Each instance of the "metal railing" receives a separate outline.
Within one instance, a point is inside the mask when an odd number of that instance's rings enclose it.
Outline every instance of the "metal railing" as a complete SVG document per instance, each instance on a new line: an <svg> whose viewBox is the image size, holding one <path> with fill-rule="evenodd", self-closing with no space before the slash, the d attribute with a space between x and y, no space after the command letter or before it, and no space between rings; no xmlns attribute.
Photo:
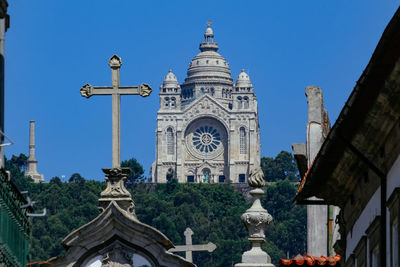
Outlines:
<svg viewBox="0 0 400 267"><path fill-rule="evenodd" d="M3 263L3 266L24 266L27 264L28 260L27 256L29 252L31 232L32 227L27 215L28 209L21 209L22 206L28 203L23 196L12 182L8 178L7 173L2 169L0 169L0 263Z"/></svg>

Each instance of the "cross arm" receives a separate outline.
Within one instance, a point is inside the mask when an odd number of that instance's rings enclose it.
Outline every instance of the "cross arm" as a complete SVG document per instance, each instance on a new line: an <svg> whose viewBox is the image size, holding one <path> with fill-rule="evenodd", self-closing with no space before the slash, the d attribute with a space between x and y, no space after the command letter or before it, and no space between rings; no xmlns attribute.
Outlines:
<svg viewBox="0 0 400 267"><path fill-rule="evenodd" d="M105 86L99 87L95 87L89 84L85 84L87 85L82 86L80 90L81 95L87 98L91 97L93 95L110 95L112 94L114 90L113 87Z"/></svg>
<svg viewBox="0 0 400 267"><path fill-rule="evenodd" d="M91 97L93 95L111 95L116 92L120 95L141 95L142 97L146 97L150 95L152 91L152 89L149 85L145 84L142 84L138 86L121 86L117 88L106 86L96 86L96 87L89 84L85 84L87 85L82 86L80 90L81 95L87 98Z"/></svg>
<svg viewBox="0 0 400 267"><path fill-rule="evenodd" d="M142 97L146 97L150 95L152 91L152 89L149 85L145 84L142 84L138 86L120 86L119 89L119 94L122 95L141 95Z"/></svg>
<svg viewBox="0 0 400 267"><path fill-rule="evenodd" d="M196 251L205 251L212 252L216 249L216 245L214 243L210 242L208 244L196 245L179 245L174 248L169 249L170 252L175 252Z"/></svg>

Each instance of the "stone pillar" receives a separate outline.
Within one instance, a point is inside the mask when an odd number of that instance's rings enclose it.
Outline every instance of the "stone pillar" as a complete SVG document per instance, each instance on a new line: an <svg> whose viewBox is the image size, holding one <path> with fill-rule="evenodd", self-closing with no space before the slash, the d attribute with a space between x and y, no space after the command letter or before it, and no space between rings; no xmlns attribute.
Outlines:
<svg viewBox="0 0 400 267"><path fill-rule="evenodd" d="M249 251L244 252L242 256L242 262L234 265L237 267L274 267L268 254L262 250L261 246L265 241L265 228L272 222L273 218L262 206L260 200L264 193L261 187L265 186L264 174L261 168L253 169L248 180L248 184L255 189L250 191L251 196L255 199L252 206L241 216L241 218L249 233L248 239L251 243L252 247Z"/></svg>
<svg viewBox="0 0 400 267"><path fill-rule="evenodd" d="M324 119L327 115L323 105L323 97L321 88L314 86L308 86L305 92L307 97L308 107L308 119L306 137L306 148L308 168L310 167L322 144L325 138L324 133L324 123L326 123ZM324 205L307 205L307 252L312 256L328 255L328 206Z"/></svg>
<svg viewBox="0 0 400 267"><path fill-rule="evenodd" d="M314 86L308 86L305 91L308 105L308 120L306 130L306 144L293 144L294 155L297 161L300 173L303 178L308 169L312 164L315 157L318 153L330 129L330 124L328 115L323 103L323 97L321 88ZM328 238L329 231L328 224L328 206L324 205L307 205L307 253L313 256L329 255L329 248L330 246ZM309 200L318 200L314 197Z"/></svg>
<svg viewBox="0 0 400 267"><path fill-rule="evenodd" d="M44 178L43 175L38 173L37 170L37 162L38 162L35 156L35 121L31 120L30 123L29 147L29 156L27 162L28 163L27 170L25 174L26 177L31 177L36 183L40 182L44 182Z"/></svg>

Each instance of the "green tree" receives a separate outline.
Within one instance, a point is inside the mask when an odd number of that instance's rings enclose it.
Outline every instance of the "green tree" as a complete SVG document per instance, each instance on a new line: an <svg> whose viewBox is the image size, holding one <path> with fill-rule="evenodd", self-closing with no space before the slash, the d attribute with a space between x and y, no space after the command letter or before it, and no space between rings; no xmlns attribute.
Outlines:
<svg viewBox="0 0 400 267"><path fill-rule="evenodd" d="M69 183L71 183L80 184L80 185L85 183L85 179L78 173L74 173L74 175L73 173L69 179Z"/></svg>
<svg viewBox="0 0 400 267"><path fill-rule="evenodd" d="M177 179L172 179L165 184L131 183L128 189L131 193L136 205L136 213L140 221L161 230L176 245L182 245L185 241L183 233L188 226L194 231L193 244L215 243L217 248L213 253L201 252L193 252L193 258L198 267L227 266L240 262L242 253L250 248L250 244L247 239L248 233L240 218L246 209L250 207L252 201L247 201L244 195L229 184L179 184ZM32 200L36 201L35 208L39 211L46 206L48 212L46 216L32 219L33 227L31 250L31 261L47 260L64 252L61 242L66 235L95 218L99 213L97 206L100 193L106 186L105 181L97 181L87 180L78 173L74 173L68 182L63 182L57 177L53 177L49 183L33 183L32 179L24 177L20 161L15 158L6 161L6 167L11 168L12 178L20 190L27 190ZM270 255L276 267L279 259L285 256L288 251L291 256L305 251L306 229L306 212L304 206L294 206L293 199L296 193L296 187L288 179L289 173L297 173L297 169L290 164L291 155L287 152L282 152L274 158L264 158L264 164L267 160L276 169L272 170L264 165L264 172L272 173L280 168L283 170L282 178L275 183L264 187L266 193L262 199L262 204L274 218L274 222L267 231L266 236L267 242L262 246Z"/></svg>
<svg viewBox="0 0 400 267"><path fill-rule="evenodd" d="M142 166L135 158L130 158L132 159L126 160L121 162L121 167L129 167L131 171L127 179L127 184L131 184L136 182L140 182L144 180L144 178L143 176L144 170Z"/></svg>
<svg viewBox="0 0 400 267"><path fill-rule="evenodd" d="M286 151L281 151L275 158L269 157L261 157L261 167L264 173L266 181L271 182L275 182L275 181L287 179L294 182L299 180L299 176L296 163L292 154Z"/></svg>

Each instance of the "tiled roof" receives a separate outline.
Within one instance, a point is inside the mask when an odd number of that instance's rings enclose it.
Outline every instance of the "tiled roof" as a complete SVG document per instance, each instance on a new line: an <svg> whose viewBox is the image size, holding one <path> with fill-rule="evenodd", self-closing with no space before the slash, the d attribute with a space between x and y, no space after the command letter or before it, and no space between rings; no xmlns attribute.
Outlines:
<svg viewBox="0 0 400 267"><path fill-rule="evenodd" d="M281 259L279 265L280 267L284 267L289 266L289 267L296 266L340 266L339 263L341 258L339 255L328 257L327 257L323 255L320 257L314 257L308 254L304 256L303 256L299 254L297 256L292 259Z"/></svg>

